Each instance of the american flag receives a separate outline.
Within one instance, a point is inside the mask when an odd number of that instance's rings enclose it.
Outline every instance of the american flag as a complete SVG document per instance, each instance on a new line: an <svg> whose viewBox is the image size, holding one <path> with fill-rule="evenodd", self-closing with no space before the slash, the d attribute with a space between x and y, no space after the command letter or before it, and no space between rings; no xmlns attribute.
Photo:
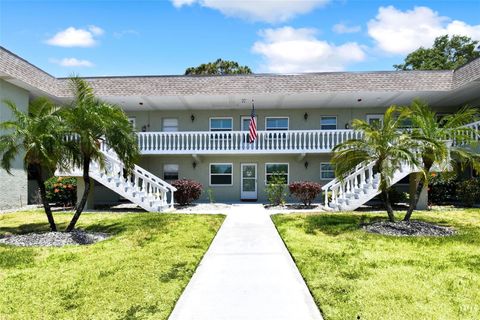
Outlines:
<svg viewBox="0 0 480 320"><path fill-rule="evenodd" d="M252 108L250 121L249 126L249 143L254 143L254 142L257 138L257 129L256 116L255 114L254 103L252 99Z"/></svg>

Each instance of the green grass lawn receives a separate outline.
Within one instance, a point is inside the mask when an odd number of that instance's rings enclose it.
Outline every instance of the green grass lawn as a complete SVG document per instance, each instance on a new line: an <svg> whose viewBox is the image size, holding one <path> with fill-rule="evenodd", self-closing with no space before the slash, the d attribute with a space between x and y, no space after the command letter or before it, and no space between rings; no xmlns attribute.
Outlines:
<svg viewBox="0 0 480 320"><path fill-rule="evenodd" d="M80 217L78 227L89 231L106 232L113 235L110 239L88 246L68 246L60 248L33 247L23 248L0 245L0 319L166 319L214 237L225 217L218 215L180 215L145 213L119 214L85 214ZM0 214L0 235L12 233L22 233L47 230L46 217L42 211ZM63 230L72 214L58 214L54 215Z"/></svg>
<svg viewBox="0 0 480 320"><path fill-rule="evenodd" d="M417 319L480 319L480 209L474 209L415 213L412 218L455 227L459 234L446 238L420 237L397 237L368 234L359 228L359 224L386 217L386 213L324 213L305 215L277 215L272 218L298 266L326 320L335 319Z"/></svg>

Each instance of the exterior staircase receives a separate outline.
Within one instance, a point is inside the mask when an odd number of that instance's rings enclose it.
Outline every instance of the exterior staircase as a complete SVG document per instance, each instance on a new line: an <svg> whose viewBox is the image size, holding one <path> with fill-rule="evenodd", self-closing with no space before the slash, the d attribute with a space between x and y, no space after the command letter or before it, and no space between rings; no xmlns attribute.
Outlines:
<svg viewBox="0 0 480 320"><path fill-rule="evenodd" d="M336 178L322 187L325 196L324 205L326 209L338 211L350 211L356 209L379 194L380 194L379 188L380 174L373 171L374 162L362 163L358 165L342 179ZM415 172L419 172L419 169L406 164L403 164L399 169L395 171L393 177L390 182L392 186L402 179L406 177L411 173ZM480 127L480 121L463 126L472 129L479 133ZM447 142L448 146L458 146L463 144L452 136L451 139ZM480 135L472 131L472 138L477 141L480 141ZM433 171L438 171L440 166L435 167Z"/></svg>
<svg viewBox="0 0 480 320"><path fill-rule="evenodd" d="M124 164L113 151L102 146L101 150L105 158L105 166L102 170L98 162L92 161L90 168L90 174L91 178L135 204L148 211L153 212L159 212L174 208L174 194L176 188L144 169L136 165L129 176L124 177ZM67 172L56 171L56 176L82 176L83 174L81 170L77 168Z"/></svg>

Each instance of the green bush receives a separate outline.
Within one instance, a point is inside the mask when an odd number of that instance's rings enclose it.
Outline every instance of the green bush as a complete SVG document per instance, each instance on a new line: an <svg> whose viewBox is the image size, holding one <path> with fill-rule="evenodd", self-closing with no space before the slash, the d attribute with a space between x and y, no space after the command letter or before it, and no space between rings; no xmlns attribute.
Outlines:
<svg viewBox="0 0 480 320"><path fill-rule="evenodd" d="M476 202L480 202L480 178L473 178L466 180L457 183L457 194L458 198L462 203L464 205L468 207L472 207Z"/></svg>
<svg viewBox="0 0 480 320"><path fill-rule="evenodd" d="M45 182L47 199L49 202L53 202L58 205L67 206L72 206L76 203L77 199L77 179L73 177L52 177Z"/></svg>
<svg viewBox="0 0 480 320"><path fill-rule="evenodd" d="M432 204L442 204L451 203L457 200L457 174L454 172L450 172L436 173L432 172L430 177L428 193L429 203Z"/></svg>
<svg viewBox="0 0 480 320"><path fill-rule="evenodd" d="M286 202L286 195L287 197L286 189L286 185L284 175L277 173L272 173L270 180L267 185L265 190L268 200L271 205L284 205Z"/></svg>
<svg viewBox="0 0 480 320"><path fill-rule="evenodd" d="M401 192L394 188L390 188L388 192L389 194L389 198L392 205L396 205L400 203L404 203L408 202L409 197L408 193L404 192Z"/></svg>

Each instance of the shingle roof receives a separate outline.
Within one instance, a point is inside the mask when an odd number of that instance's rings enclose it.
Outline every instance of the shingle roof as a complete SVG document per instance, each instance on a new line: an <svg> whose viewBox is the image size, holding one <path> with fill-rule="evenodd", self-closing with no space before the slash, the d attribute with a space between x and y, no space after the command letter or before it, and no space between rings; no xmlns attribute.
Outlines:
<svg viewBox="0 0 480 320"><path fill-rule="evenodd" d="M283 93L351 92L362 91L448 91L480 78L480 58L454 71L394 71L372 72L337 72L293 74L263 74L220 76L137 76L115 77L90 77L84 78L92 83L93 88L99 96L144 96L212 95ZM59 98L70 97L70 92L68 88L68 79L54 77L0 46L0 74L4 77L11 77L36 88L48 94Z"/></svg>

